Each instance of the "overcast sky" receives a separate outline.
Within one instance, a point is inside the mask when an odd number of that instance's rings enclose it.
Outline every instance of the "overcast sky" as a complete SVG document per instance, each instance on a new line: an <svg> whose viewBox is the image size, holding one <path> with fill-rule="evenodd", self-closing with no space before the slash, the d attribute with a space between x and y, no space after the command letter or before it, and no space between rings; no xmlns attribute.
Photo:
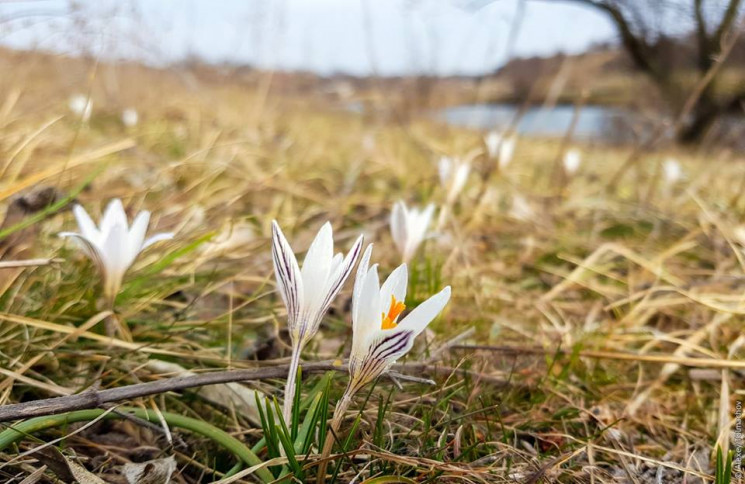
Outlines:
<svg viewBox="0 0 745 484"><path fill-rule="evenodd" d="M78 0L79 9L71 13L68 0L0 0L0 43L21 48L37 47L60 51L86 51L105 57L132 57L155 63L175 61L191 54L212 62L248 63L263 67L310 70L324 74L337 72L390 75L426 72L434 74L476 74L493 70L505 62L509 47L510 31L516 20L523 18L512 51L514 55L546 55L558 52L580 52L593 43L614 40L615 35L610 22L596 11L567 2L526 1L520 16L520 0L296 0Z"/></svg>

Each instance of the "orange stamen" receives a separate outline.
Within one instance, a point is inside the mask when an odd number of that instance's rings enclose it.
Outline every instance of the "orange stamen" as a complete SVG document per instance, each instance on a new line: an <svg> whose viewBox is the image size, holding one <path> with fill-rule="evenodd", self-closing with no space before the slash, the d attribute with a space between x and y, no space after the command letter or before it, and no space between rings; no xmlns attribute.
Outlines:
<svg viewBox="0 0 745 484"><path fill-rule="evenodd" d="M406 307L404 303L399 301L396 301L395 297L391 294L391 301L389 309L388 314L382 313L382 322L381 329L386 330L395 328L397 325L396 321L400 314L404 311Z"/></svg>

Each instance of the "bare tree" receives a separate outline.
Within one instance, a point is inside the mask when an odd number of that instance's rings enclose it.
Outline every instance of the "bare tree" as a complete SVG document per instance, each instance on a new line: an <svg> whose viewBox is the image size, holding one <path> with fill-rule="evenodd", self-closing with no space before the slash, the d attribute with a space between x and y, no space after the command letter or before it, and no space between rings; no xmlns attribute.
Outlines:
<svg viewBox="0 0 745 484"><path fill-rule="evenodd" d="M666 103L678 114L690 108L689 114L678 127L676 137L680 142L691 143L700 140L722 114L741 109L745 96L745 83L735 91L724 94L716 87L722 71L710 72L723 54L727 37L738 34L742 0L549 0L575 3L592 7L607 15L616 27L623 47L637 68L648 76L657 86ZM698 83L691 79L692 72L699 81L706 78L707 83L700 92L693 105L686 106Z"/></svg>

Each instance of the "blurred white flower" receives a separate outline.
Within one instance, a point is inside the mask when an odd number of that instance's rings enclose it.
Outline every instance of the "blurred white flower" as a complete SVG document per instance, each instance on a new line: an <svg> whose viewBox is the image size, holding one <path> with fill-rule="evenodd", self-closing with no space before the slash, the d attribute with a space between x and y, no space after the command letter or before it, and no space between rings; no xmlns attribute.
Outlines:
<svg viewBox="0 0 745 484"><path fill-rule="evenodd" d="M302 349L318 330L321 320L351 272L360 254L364 236L359 236L345 257L340 253L334 254L334 247L332 229L328 222L323 225L308 249L301 270L295 255L276 221L272 221L272 255L278 289L287 309L289 331L292 342L292 358L285 393L283 413L286 422L290 421L297 369Z"/></svg>
<svg viewBox="0 0 745 484"><path fill-rule="evenodd" d="M156 242L173 238L173 233L161 233L145 238L150 218L150 212L144 211L137 214L130 228L121 200L115 199L108 204L98 227L81 205L77 205L72 209L78 224L80 233L68 232L59 233L60 237L73 237L83 251L95 264L103 280L103 295L109 307L113 307L114 300L120 289L124 275L140 253L145 249Z"/></svg>
<svg viewBox="0 0 745 484"><path fill-rule="evenodd" d="M682 179L683 175L682 167L677 159L671 157L664 159L663 168L665 182L669 185L675 184Z"/></svg>
<svg viewBox="0 0 745 484"><path fill-rule="evenodd" d="M515 194L512 199L512 205L509 213L512 217L522 221L529 221L533 219L535 215L535 212L526 198L519 194Z"/></svg>
<svg viewBox="0 0 745 484"><path fill-rule="evenodd" d="M517 141L517 138L514 134L513 136L506 138L502 140L499 146L499 165L500 169L504 169L509 165L513 158L516 145Z"/></svg>
<svg viewBox="0 0 745 484"><path fill-rule="evenodd" d="M502 136L499 132L495 131L491 131L485 136L484 140L489 158L494 158L498 157L499 153L499 148L502 141Z"/></svg>
<svg viewBox="0 0 745 484"><path fill-rule="evenodd" d="M139 121L139 117L138 113L135 109L131 108L127 108L122 111L121 118L122 123L126 127L131 128L137 125Z"/></svg>
<svg viewBox="0 0 745 484"><path fill-rule="evenodd" d="M581 164L582 159L579 150L575 149L570 149L564 154L563 161L564 168L567 174L571 175L575 174L578 170Z"/></svg>
<svg viewBox="0 0 745 484"><path fill-rule="evenodd" d="M79 117L82 122L87 123L90 119L92 112L92 100L89 98L81 94L76 94L70 98L69 103L69 108L75 115Z"/></svg>
<svg viewBox="0 0 745 484"><path fill-rule="evenodd" d="M413 207L409 209L402 200L394 205L391 215L390 225L392 238L395 244L402 256L404 262L409 262L412 258L425 237L433 215L435 208L433 204L427 205L423 210Z"/></svg>
<svg viewBox="0 0 745 484"><path fill-rule="evenodd" d="M381 287L379 283L377 264L368 269L372 246L368 246L358 268L354 288L352 305L353 341L349 364L350 380L346 394L353 395L359 389L379 376L412 348L415 339L442 310L449 300L452 289L448 286L418 306L398 323L398 318L406 308L404 303L406 295L408 274L406 264L401 265L393 271Z"/></svg>
<svg viewBox="0 0 745 484"><path fill-rule="evenodd" d="M447 197L448 203L452 203L457 197L463 189L468 179L471 167L469 162L457 158L453 158L442 156L439 161L438 166L438 171L441 184L447 191Z"/></svg>

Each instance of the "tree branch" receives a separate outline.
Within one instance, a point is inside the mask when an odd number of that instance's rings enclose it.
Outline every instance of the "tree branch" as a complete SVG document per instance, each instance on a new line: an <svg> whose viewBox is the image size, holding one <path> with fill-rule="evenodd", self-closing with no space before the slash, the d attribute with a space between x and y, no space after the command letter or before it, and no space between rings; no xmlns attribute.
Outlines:
<svg viewBox="0 0 745 484"><path fill-rule="evenodd" d="M202 374L194 376L170 378L149 382L102 390L91 390L78 394L0 406L0 422L4 422L40 416L57 414L77 410L96 408L109 403L202 386L234 382L283 378L287 378L288 366L276 366L265 368L221 371ZM392 371L385 375L390 378L420 383L435 384L431 380L404 374L398 372L425 374L457 374L472 377L495 384L507 385L505 380L463 369L435 365L414 363L416 364L397 364L392 366ZM303 363L302 369L305 374L332 371L347 371L347 365L328 362Z"/></svg>
<svg viewBox="0 0 745 484"><path fill-rule="evenodd" d="M720 24L713 36L711 42L713 51L712 56L718 55L722 48L722 40L726 33L730 31L737 17L737 13L741 3L741 0L731 0L723 16Z"/></svg>
<svg viewBox="0 0 745 484"><path fill-rule="evenodd" d="M631 26L631 22L627 19L623 12L617 5L606 0L555 0L571 3L576 3L586 5L597 9L605 13L610 16L612 21L617 27L622 43L635 65L642 71L651 77L657 83L669 89L671 88L668 75L658 67L646 39L642 36L635 34Z"/></svg>
<svg viewBox="0 0 745 484"><path fill-rule="evenodd" d="M709 70L713 62L713 58L710 53L710 40L707 32L705 18L703 12L703 0L695 0L694 7L696 22L696 26L698 49L698 65L700 71L705 72Z"/></svg>

